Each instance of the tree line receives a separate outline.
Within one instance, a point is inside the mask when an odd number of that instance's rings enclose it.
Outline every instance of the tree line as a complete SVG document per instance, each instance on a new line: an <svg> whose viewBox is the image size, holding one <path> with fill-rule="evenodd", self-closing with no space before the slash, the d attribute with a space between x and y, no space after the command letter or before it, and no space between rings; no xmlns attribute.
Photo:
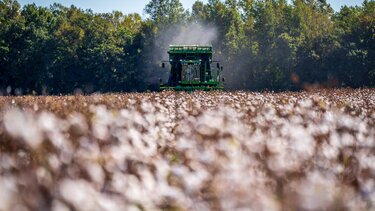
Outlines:
<svg viewBox="0 0 375 211"><path fill-rule="evenodd" d="M95 13L90 10L83 10L74 6L66 7L59 4L54 4L47 8L29 4L22 7L16 0L0 0L0 93L48 94L71 93L78 89L86 93L99 92L144 91L152 88L157 81L156 76L166 71L161 69L159 59L152 49L163 48L157 40L165 30L173 26L199 22L206 26L215 27L217 35L213 43L216 58L221 60L224 66L224 74L228 89L261 90L297 90L313 84L334 87L375 87L375 0L364 0L361 6L349 7L345 6L335 13L326 0L294 0L290 3L286 0L210 0L206 3L197 0L191 9L185 10L179 0L151 0L145 7L145 19L139 14L124 14L118 11L107 13Z"/></svg>

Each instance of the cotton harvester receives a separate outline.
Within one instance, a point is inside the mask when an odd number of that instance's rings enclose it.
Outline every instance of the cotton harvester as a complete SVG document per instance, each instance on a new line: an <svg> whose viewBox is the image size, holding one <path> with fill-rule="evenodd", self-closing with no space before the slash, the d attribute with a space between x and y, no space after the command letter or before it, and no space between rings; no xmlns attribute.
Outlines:
<svg viewBox="0 0 375 211"><path fill-rule="evenodd" d="M224 78L222 77L223 67L217 62L216 68L213 68L211 64L216 61L212 61L212 46L188 45L171 45L168 52L169 56L170 71L168 82L164 85L160 80L160 90L191 91L201 90L205 91L218 90L224 90ZM165 68L165 63L163 62L161 67Z"/></svg>

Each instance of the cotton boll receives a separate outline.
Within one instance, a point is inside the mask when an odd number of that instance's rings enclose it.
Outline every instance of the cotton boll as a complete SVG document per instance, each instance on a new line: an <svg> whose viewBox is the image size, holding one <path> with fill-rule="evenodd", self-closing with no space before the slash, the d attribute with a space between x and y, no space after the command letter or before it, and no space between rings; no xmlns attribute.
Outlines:
<svg viewBox="0 0 375 211"><path fill-rule="evenodd" d="M342 146L355 146L355 142L356 142L353 136L347 133L344 133L341 137L341 142Z"/></svg>
<svg viewBox="0 0 375 211"><path fill-rule="evenodd" d="M65 204L60 201L56 200L55 199L52 203L52 211L70 211L69 207L65 205Z"/></svg>
<svg viewBox="0 0 375 211"><path fill-rule="evenodd" d="M280 154L287 150L288 145L287 142L284 141L284 139L278 138L268 138L266 142L267 149L270 153L275 154Z"/></svg>
<svg viewBox="0 0 375 211"><path fill-rule="evenodd" d="M41 129L47 132L52 132L59 129L58 123L59 124L57 119L53 113L51 113L43 111L38 117L38 124Z"/></svg>
<svg viewBox="0 0 375 211"><path fill-rule="evenodd" d="M91 179L94 183L97 188L101 188L102 187L104 183L105 175L101 166L96 163L90 163L86 164L86 169Z"/></svg>
<svg viewBox="0 0 375 211"><path fill-rule="evenodd" d="M19 138L26 142L26 144L27 144L33 148L37 148L41 143L43 140L43 136L34 118L31 114L28 114L18 109L12 109L8 111L7 111L4 117L4 122L5 128L8 133L15 138Z"/></svg>
<svg viewBox="0 0 375 211"><path fill-rule="evenodd" d="M146 200L150 200L150 198L145 198L145 195L143 191L144 191L141 183L138 179L138 178L132 175L130 175L126 177L126 184L125 188L123 192L125 197L134 202L139 202L150 203Z"/></svg>
<svg viewBox="0 0 375 211"><path fill-rule="evenodd" d="M93 210L97 210L101 209L97 206L97 200L96 202L97 194L98 194L95 190L91 185L91 184L85 181L81 180L73 180L65 179L67 180L63 180L59 186L59 191L61 195L62 198L72 205L77 209L90 211Z"/></svg>
<svg viewBox="0 0 375 211"><path fill-rule="evenodd" d="M0 206L0 210L13 210L14 207L17 203L18 205L17 198L17 185L15 179L10 177L0 177L0 197L1 201Z"/></svg>
<svg viewBox="0 0 375 211"><path fill-rule="evenodd" d="M47 169L40 167L36 170L36 174L37 178L39 184L43 184L48 186L52 184L52 177L50 173Z"/></svg>
<svg viewBox="0 0 375 211"><path fill-rule="evenodd" d="M322 210L326 209L331 206L335 199L336 195L336 182L335 178L331 175L324 175L317 171L313 172L309 172L307 178L300 183L297 188L295 187L298 194L299 206L304 209L309 210Z"/></svg>
<svg viewBox="0 0 375 211"><path fill-rule="evenodd" d="M5 154L0 155L0 173L5 172L16 166L16 161L13 157L9 155L4 153Z"/></svg>
<svg viewBox="0 0 375 211"><path fill-rule="evenodd" d="M112 118L112 114L108 111L106 106L102 105L98 106L91 106L90 109L94 114L94 116L92 120L92 123L93 133L96 138L100 140L106 140L108 139L110 134L109 131L109 127L112 123L113 119Z"/></svg>
<svg viewBox="0 0 375 211"><path fill-rule="evenodd" d="M54 154L50 154L52 155L46 155L48 158L48 163L51 169L55 171L55 172L59 171L60 168L62 164L58 157Z"/></svg>
<svg viewBox="0 0 375 211"><path fill-rule="evenodd" d="M332 146L326 143L325 142L322 146L321 150L323 155L324 155L324 157L330 160L332 159L336 159L338 157L339 153L339 152L338 148Z"/></svg>
<svg viewBox="0 0 375 211"><path fill-rule="evenodd" d="M290 134L291 140L290 146L291 145L293 150L303 159L307 159L313 155L315 148L315 142L312 136L302 127L294 127L292 128L294 129L290 128Z"/></svg>

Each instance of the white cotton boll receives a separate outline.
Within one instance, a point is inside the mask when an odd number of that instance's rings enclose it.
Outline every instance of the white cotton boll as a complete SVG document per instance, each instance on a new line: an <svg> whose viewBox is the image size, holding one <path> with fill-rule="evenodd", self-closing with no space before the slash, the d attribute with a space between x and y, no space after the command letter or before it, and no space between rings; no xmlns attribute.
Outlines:
<svg viewBox="0 0 375 211"><path fill-rule="evenodd" d="M141 109L145 112L149 113L153 113L155 112L155 108L150 102L144 101L141 103Z"/></svg>
<svg viewBox="0 0 375 211"><path fill-rule="evenodd" d="M24 205L22 204L16 204L12 209L12 210L17 211L29 211L31 210Z"/></svg>
<svg viewBox="0 0 375 211"><path fill-rule="evenodd" d="M129 138L131 141L133 146L137 149L142 151L144 147L144 145L142 141L142 134L137 130L133 128L131 128L130 130L129 128L128 134Z"/></svg>
<svg viewBox="0 0 375 211"><path fill-rule="evenodd" d="M97 142L94 141L87 138L81 138L79 139L81 147L78 150L76 154L81 158L82 158L86 161L95 161L99 160L102 155L100 149Z"/></svg>
<svg viewBox="0 0 375 211"><path fill-rule="evenodd" d="M205 170L198 163L196 164L192 164L194 169L196 169L192 171L190 170L184 166L178 166L172 169L172 172L182 180L184 184L184 188L190 193L194 193L200 190L202 187L205 181L210 177L209 173Z"/></svg>
<svg viewBox="0 0 375 211"><path fill-rule="evenodd" d="M290 132L291 139L291 143L290 144L297 154L303 158L306 159L312 156L314 152L315 146L315 142L312 136L302 127L294 127Z"/></svg>
<svg viewBox="0 0 375 211"><path fill-rule="evenodd" d="M190 210L199 210L204 211L213 210L211 209L210 208L209 203L201 202L197 201L193 203L192 207L190 207Z"/></svg>
<svg viewBox="0 0 375 211"><path fill-rule="evenodd" d="M4 123L6 131L12 136L16 138L20 138L26 142L27 144L33 148L37 148L41 143L43 140L43 136L39 128L37 123L33 117L29 114L27 114L18 109L12 109L8 111L7 111L4 117Z"/></svg>
<svg viewBox="0 0 375 211"><path fill-rule="evenodd" d="M58 171L60 168L62 163L61 162L58 157L54 154L52 154L48 156L48 161L49 165L54 171Z"/></svg>
<svg viewBox="0 0 375 211"><path fill-rule="evenodd" d="M70 164L72 161L74 154L73 155L74 151L70 149L62 149L61 153L60 154L59 159L60 159L62 163L66 164Z"/></svg>
<svg viewBox="0 0 375 211"><path fill-rule="evenodd" d="M375 156L373 153L367 152L363 152L361 153L357 153L356 158L358 159L361 166L361 168L367 168L371 169L374 173L375 175Z"/></svg>
<svg viewBox="0 0 375 211"><path fill-rule="evenodd" d="M258 129L256 129L254 133L249 137L245 137L245 139L247 139L245 143L244 143L247 149L248 150L253 153L258 153L263 151L266 146L267 142L266 136Z"/></svg>
<svg viewBox="0 0 375 211"><path fill-rule="evenodd" d="M38 117L38 124L41 129L45 131L52 131L57 130L58 126L57 120L53 113L46 112L42 112Z"/></svg>
<svg viewBox="0 0 375 211"><path fill-rule="evenodd" d="M66 128L66 121L59 119L52 113L46 112L42 112L38 117L38 124L41 131L43 131L48 139L56 148L61 149L71 149L70 143L67 140L63 132Z"/></svg>
<svg viewBox="0 0 375 211"><path fill-rule="evenodd" d="M311 135L301 126L286 126L283 130L285 135L281 136L275 132L273 134L271 130L271 137L275 137L268 139L266 145L268 150L271 154L267 161L267 164L276 174L281 175L288 171L294 171L301 167L301 164L313 156L315 149L315 141ZM286 136L285 139L281 137Z"/></svg>
<svg viewBox="0 0 375 211"><path fill-rule="evenodd" d="M142 180L143 185L147 191L154 191L156 184L156 182L151 172L147 169L143 169L139 171L139 173L141 177L141 182Z"/></svg>
<svg viewBox="0 0 375 211"><path fill-rule="evenodd" d="M149 157L157 155L157 143L154 141L158 139L157 138L151 137L150 138L151 134L147 133L147 134L143 136L143 140L145 147L142 152L143 155L147 157Z"/></svg>
<svg viewBox="0 0 375 211"><path fill-rule="evenodd" d="M282 208L279 199L274 195L270 192L264 192L259 190L257 194L256 195L257 199L256 197L258 203L254 206L252 210L268 210L277 211L282 210ZM243 209L246 210L250 210L248 209Z"/></svg>
<svg viewBox="0 0 375 211"><path fill-rule="evenodd" d="M156 122L156 118L154 113L149 113L144 116L144 117L147 122L148 128L150 129L154 126Z"/></svg>
<svg viewBox="0 0 375 211"><path fill-rule="evenodd" d="M103 185L105 177L102 167L96 163L89 162L91 163L86 163L86 169L91 179L94 183L98 185L98 189L99 188Z"/></svg>
<svg viewBox="0 0 375 211"><path fill-rule="evenodd" d="M361 134L369 132L368 122L366 121L361 121L358 125L358 130L359 134Z"/></svg>
<svg viewBox="0 0 375 211"><path fill-rule="evenodd" d="M159 183L164 182L166 182L166 178L167 178L170 172L171 168L171 167L167 161L165 160L159 159L155 160L151 160L152 164L156 167L156 181L157 179Z"/></svg>
<svg viewBox="0 0 375 211"><path fill-rule="evenodd" d="M176 166L173 166L171 170L172 170L173 174L174 174L179 177L182 177L189 172L189 170L186 166L180 165Z"/></svg>
<svg viewBox="0 0 375 211"><path fill-rule="evenodd" d="M342 146L355 146L355 143L356 141L352 135L347 133L345 133L341 136L341 140Z"/></svg>
<svg viewBox="0 0 375 211"><path fill-rule="evenodd" d="M375 201L375 191L374 191L370 193L369 192L368 199L368 203L372 204L373 205L372 208L374 207Z"/></svg>
<svg viewBox="0 0 375 211"><path fill-rule="evenodd" d="M335 114L333 112L329 111L328 111L324 113L324 121L328 123L333 123L335 119Z"/></svg>
<svg viewBox="0 0 375 211"><path fill-rule="evenodd" d="M109 133L107 125L101 124L94 124L93 127L93 132L95 137L100 140L104 140L108 138Z"/></svg>
<svg viewBox="0 0 375 211"><path fill-rule="evenodd" d="M96 203L97 193L93 187L92 188L91 184L83 180L74 180L66 179L61 182L59 189L60 193L64 200L73 205L76 209L85 211L100 210Z"/></svg>
<svg viewBox="0 0 375 211"><path fill-rule="evenodd" d="M126 190L127 178L123 173L118 172L114 172L112 175L111 184L111 188L115 191L120 193L121 195Z"/></svg>
<svg viewBox="0 0 375 211"><path fill-rule="evenodd" d="M110 196L103 194L98 193L97 195L96 202L98 206L96 209L96 210L105 211L122 211L127 210L127 208L123 199L124 198L122 198L118 196Z"/></svg>
<svg viewBox="0 0 375 211"><path fill-rule="evenodd" d="M323 143L322 148L322 152L325 158L330 159L336 159L338 156L339 152L338 148L332 146L326 143Z"/></svg>
<svg viewBox="0 0 375 211"><path fill-rule="evenodd" d="M0 174L2 171L6 171L12 168L16 165L16 161L15 161L14 157L11 156L6 154L2 154L1 156L0 154Z"/></svg>
<svg viewBox="0 0 375 211"><path fill-rule="evenodd" d="M332 173L333 172L338 175L339 174L343 173L345 170L345 169L344 165L338 164L333 164L333 166L331 168L333 169Z"/></svg>
<svg viewBox="0 0 375 211"><path fill-rule="evenodd" d="M357 119L348 115L344 115L339 117L337 123L339 128L342 128L346 130L353 130L357 131L358 130L358 126L355 120Z"/></svg>
<svg viewBox="0 0 375 211"><path fill-rule="evenodd" d="M242 150L241 143L237 140L234 138L230 138L232 139L225 140L221 139L218 145L218 149L222 151L225 151L226 156L227 156L231 159L236 159L242 155Z"/></svg>
<svg viewBox="0 0 375 211"><path fill-rule="evenodd" d="M305 121L301 116L292 116L289 118L289 122L294 126L294 125L298 125ZM291 128L288 128L291 127L291 125L287 125L290 127L287 128L288 133L292 132L297 129L295 128L293 128L293 130L290 130Z"/></svg>
<svg viewBox="0 0 375 211"><path fill-rule="evenodd" d="M342 144L340 136L336 131L334 131L330 133L329 140L329 144L336 148L340 149L341 147L342 149Z"/></svg>
<svg viewBox="0 0 375 211"><path fill-rule="evenodd" d="M375 194L375 183L374 179L368 179L364 181L360 181L361 188L364 194L369 195L373 193Z"/></svg>
<svg viewBox="0 0 375 211"><path fill-rule="evenodd" d="M0 177L0 201L1 199L0 206L0 210L13 210L13 206L19 203L20 202L15 201L13 201L17 199L17 187L16 182L14 178L6 177Z"/></svg>
<svg viewBox="0 0 375 211"><path fill-rule="evenodd" d="M36 170L36 174L37 178L39 184L50 185L52 184L52 177L49 171L44 168L40 167Z"/></svg>
<svg viewBox="0 0 375 211"><path fill-rule="evenodd" d="M288 146L287 147L287 142L280 138L268 138L266 142L267 149L270 153L275 154L283 153L286 149Z"/></svg>
<svg viewBox="0 0 375 211"><path fill-rule="evenodd" d="M300 106L305 108L309 108L313 105L313 101L310 99L306 99L302 100L299 104Z"/></svg>
<svg viewBox="0 0 375 211"><path fill-rule="evenodd" d="M328 134L330 132L331 128L330 128L331 126L325 123L318 125L309 125L310 127L314 127L310 129L315 130L316 130L318 134Z"/></svg>
<svg viewBox="0 0 375 211"><path fill-rule="evenodd" d="M128 123L128 121L126 117L129 116L129 111L124 109L120 109L122 110L118 111L118 115L117 118L114 119L114 121L113 125L117 127L126 127Z"/></svg>
<svg viewBox="0 0 375 211"><path fill-rule="evenodd" d="M134 124L134 123L144 127L147 128L148 124L146 120L145 120L143 115L137 111L133 110L135 111L131 111L131 113L129 117L128 121L130 121ZM135 125L133 125L131 125L133 126Z"/></svg>
<svg viewBox="0 0 375 211"><path fill-rule="evenodd" d="M91 211L117 211L126 210L126 208L122 201L118 197L112 196L114 197L109 197L95 190L91 184L83 180L70 180L66 179L61 182L60 187L60 193L64 200L70 204L73 205L76 210Z"/></svg>
<svg viewBox="0 0 375 211"><path fill-rule="evenodd" d="M274 155L272 156L267 159L267 164L270 169L274 171L277 175L281 175L285 173L287 171L293 171L298 169L301 161L300 161L298 157L293 157L289 155L288 155L284 152L276 155Z"/></svg>
<svg viewBox="0 0 375 211"><path fill-rule="evenodd" d="M214 154L213 150L204 150L204 151L200 153L197 157L201 163L202 162L204 164L212 164L216 161L215 158L215 152Z"/></svg>
<svg viewBox="0 0 375 211"><path fill-rule="evenodd" d="M58 200L54 200L52 204L52 211L70 211L70 210L65 204Z"/></svg>
<svg viewBox="0 0 375 211"><path fill-rule="evenodd" d="M194 172L190 177L186 178L186 181L185 181L187 188L191 189L189 190L192 191L197 191L203 188L203 186L205 183L210 177L210 175L206 170L202 169L201 170Z"/></svg>
<svg viewBox="0 0 375 211"><path fill-rule="evenodd" d="M92 120L93 133L96 138L100 140L107 140L110 134L109 133L109 128L108 128L113 122L112 114L108 111L105 105L102 105L98 106L91 106L90 109L95 115L93 119Z"/></svg>
<svg viewBox="0 0 375 211"><path fill-rule="evenodd" d="M196 131L200 134L204 136L212 136L219 133L220 131L218 129L206 124L200 124L196 126Z"/></svg>
<svg viewBox="0 0 375 211"><path fill-rule="evenodd" d="M203 116L201 116L195 124L195 125L197 128L198 132L203 132L201 133L205 134L205 129L206 129L212 132L211 130L214 129L224 129L223 126L225 125L224 120L224 118L220 115L218 115L218 113L220 114L220 110L219 112L215 112L210 111L203 114ZM208 128L203 128L201 127L205 126ZM208 135L212 134L209 132L208 132L209 133Z"/></svg>
<svg viewBox="0 0 375 211"><path fill-rule="evenodd" d="M307 178L300 183L296 188L298 195L299 204L303 209L310 210L323 210L327 208L334 202L336 194L336 181L334 177L330 175L324 175L319 172L315 171L316 172L309 172Z"/></svg>
<svg viewBox="0 0 375 211"><path fill-rule="evenodd" d="M62 150L65 149L71 150L72 149L70 141L69 143L68 141L63 133L55 131L56 132L50 133L48 133L47 136L52 144L58 149Z"/></svg>
<svg viewBox="0 0 375 211"><path fill-rule="evenodd" d="M126 186L124 191L123 192L127 198L135 202L148 202L146 201L150 199L149 198L145 198L142 185L138 179L138 178L133 175L128 175L126 181Z"/></svg>

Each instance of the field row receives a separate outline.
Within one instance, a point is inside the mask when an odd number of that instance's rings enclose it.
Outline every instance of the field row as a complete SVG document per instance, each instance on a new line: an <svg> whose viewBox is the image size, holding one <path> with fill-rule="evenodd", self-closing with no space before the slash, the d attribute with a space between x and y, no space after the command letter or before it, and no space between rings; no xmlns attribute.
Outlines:
<svg viewBox="0 0 375 211"><path fill-rule="evenodd" d="M375 210L375 89L338 89L309 92L259 93L246 92L140 93L82 96L0 97L0 199L0 210L161 210L237 210L247 208L259 210Z"/></svg>

